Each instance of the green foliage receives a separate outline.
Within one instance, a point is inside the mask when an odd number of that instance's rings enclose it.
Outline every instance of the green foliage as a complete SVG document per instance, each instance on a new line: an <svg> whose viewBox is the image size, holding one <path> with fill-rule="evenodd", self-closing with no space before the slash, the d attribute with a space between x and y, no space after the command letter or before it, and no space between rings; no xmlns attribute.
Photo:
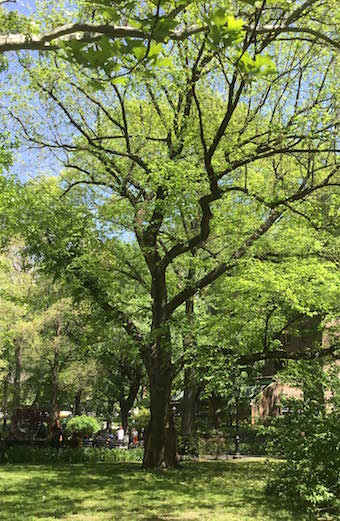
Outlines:
<svg viewBox="0 0 340 521"><path fill-rule="evenodd" d="M132 416L131 415L131 419L134 423L137 430L139 431L143 428L146 429L148 425L150 418L150 411L146 407L140 406L142 407L138 407L138 412L134 412Z"/></svg>
<svg viewBox="0 0 340 521"><path fill-rule="evenodd" d="M180 454L192 456L202 456L209 455L217 457L223 455L232 454L234 451L233 439L224 437L226 433L213 429L209 432L205 433L198 432L189 438L179 438L178 449Z"/></svg>
<svg viewBox="0 0 340 521"><path fill-rule="evenodd" d="M2 248L8 244L10 240L17 232L17 228L16 224L18 203L20 195L21 189L20 183L17 183L14 179L10 178L9 179L5 176L1 174L3 166L5 169L11 164L13 157L11 152L5 143L4 148L0 148L0 243Z"/></svg>
<svg viewBox="0 0 340 521"><path fill-rule="evenodd" d="M35 448L21 446L23 447L11 447L1 454L1 463L26 464L57 464L94 463L102 462L113 463L120 462L124 463L126 462L137 463L143 461L143 449L138 448L129 450L121 449L89 448L64 448L60 450L52 448Z"/></svg>
<svg viewBox="0 0 340 521"><path fill-rule="evenodd" d="M100 425L96 419L92 417L85 415L77 416L70 419L67 423L66 429L66 433L68 436L72 435L85 436L83 435L91 436L100 430Z"/></svg>
<svg viewBox="0 0 340 521"><path fill-rule="evenodd" d="M338 367L324 369L318 364L309 367L300 363L300 384L304 384L304 400L287 400L285 404L289 411L282 417L277 417L269 428L270 438L269 445L271 452L283 456L285 461L282 465L272 467L272 476L268 484L268 491L277 495L290 503L294 503L314 514L327 511L331 513L340 507L338 500L340 492L339 474L340 470L340 383Z"/></svg>
<svg viewBox="0 0 340 521"><path fill-rule="evenodd" d="M211 430L198 429L189 437L178 436L178 448L179 454L189 456L201 456L208 455L217 457L220 456L233 455L235 452L235 441L236 431L235 427L228 427L221 429L209 429ZM244 425L239 428L238 433L240 437L240 453L243 455L254 455L258 456L267 454L267 432L260 427L248 425Z"/></svg>
<svg viewBox="0 0 340 521"><path fill-rule="evenodd" d="M239 68L249 76L256 75L268 76L276 73L277 69L275 65L271 56L267 54L265 55L256 55L255 59L251 58L248 52L244 52L240 55L239 62Z"/></svg>

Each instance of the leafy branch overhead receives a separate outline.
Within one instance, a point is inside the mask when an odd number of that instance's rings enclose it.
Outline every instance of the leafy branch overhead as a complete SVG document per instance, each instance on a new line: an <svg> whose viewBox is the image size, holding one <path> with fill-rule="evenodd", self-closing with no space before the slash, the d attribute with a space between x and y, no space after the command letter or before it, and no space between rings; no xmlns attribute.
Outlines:
<svg viewBox="0 0 340 521"><path fill-rule="evenodd" d="M75 22L59 24L60 12L57 17L57 21L51 20L49 29L36 17L23 17L12 11L8 13L3 7L0 12L1 31L0 42L0 53L25 49L29 50L52 51L65 46L77 57L80 50L92 51L96 54L109 53L111 57L118 58L124 55L136 56L138 60L149 56L150 42L176 42L183 41L198 34L207 34L211 48L229 47L241 43L244 36L271 39L281 34L301 38L311 38L322 41L331 47L339 49L340 45L335 33L325 31L321 22L312 27L303 23L305 14L319 3L315 0L308 0L295 9L293 3L282 0L271 1L274 17L268 16L262 21L257 19L257 13L263 10L261 6L262 2L239 2L239 8L231 2L225 2L225 7L213 8L209 2L205 3L188 0L172 1L146 2L141 11L139 1L123 2L110 2L88 1L80 3L79 11L72 12L71 19L80 18ZM105 56L89 57L89 64L97 66L105 64ZM189 20L193 18L202 19L201 23L186 23L187 15ZM90 44L99 42L99 47ZM249 20L243 19L241 15L245 15Z"/></svg>

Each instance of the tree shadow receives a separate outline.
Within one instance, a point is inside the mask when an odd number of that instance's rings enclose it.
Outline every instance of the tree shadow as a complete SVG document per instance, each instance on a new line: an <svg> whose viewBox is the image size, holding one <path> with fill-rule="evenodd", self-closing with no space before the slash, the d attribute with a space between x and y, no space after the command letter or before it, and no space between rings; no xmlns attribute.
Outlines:
<svg viewBox="0 0 340 521"><path fill-rule="evenodd" d="M2 476L7 477L8 484L0 493L0 521L21 521L32 516L37 520L44 518L64 519L71 514L80 514L85 515L89 508L101 513L128 515L130 519L144 521L161 521L181 519L171 512L192 512L191 519L195 519L195 513L199 514L201 519L208 519L216 508L223 510L246 510L250 520L260 514L270 520L287 521L293 518L277 503L263 494L263 481L266 475L266 470L264 464L241 462L186 462L180 469L164 471L145 472L139 464L85 464L62 466L26 466L8 465L0 468ZM304 518L295 516L293 520L298 521Z"/></svg>

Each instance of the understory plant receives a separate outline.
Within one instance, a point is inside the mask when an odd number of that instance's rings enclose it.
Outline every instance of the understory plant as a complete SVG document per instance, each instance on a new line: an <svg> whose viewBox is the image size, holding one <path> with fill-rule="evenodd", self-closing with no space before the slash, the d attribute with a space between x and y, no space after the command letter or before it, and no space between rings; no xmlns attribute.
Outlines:
<svg viewBox="0 0 340 521"><path fill-rule="evenodd" d="M312 516L339 514L340 480L340 392L339 365L324 367L318 362L311 366L301 363L295 371L295 378L289 380L294 384L299 386L304 391L303 399L290 399L285 402L286 414L274 419L269 429L270 435L269 450L274 455L284 456L284 462L271 466L271 476L268 481L267 490L301 508Z"/></svg>
<svg viewBox="0 0 340 521"><path fill-rule="evenodd" d="M21 446L23 447L10 447L0 455L0 463L27 464L59 464L96 463L103 462L112 463L121 462L123 463L128 462L137 463L142 461L144 449L138 448L131 450L122 449L94 448L90 447L86 448L65 448L61 449L49 448L38 448Z"/></svg>

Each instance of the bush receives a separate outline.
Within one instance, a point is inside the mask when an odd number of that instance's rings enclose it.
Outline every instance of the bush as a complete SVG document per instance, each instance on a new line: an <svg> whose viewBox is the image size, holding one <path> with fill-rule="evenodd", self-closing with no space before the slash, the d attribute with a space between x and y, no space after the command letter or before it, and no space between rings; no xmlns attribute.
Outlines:
<svg viewBox="0 0 340 521"><path fill-rule="evenodd" d="M271 438L269 446L273 455L281 455L285 458L285 462L272 468L272 477L269 481L267 488L269 493L273 493L313 515L319 512L332 512L339 507L340 484L339 480L340 470L340 416L339 403L339 380L337 375L332 388L333 398L326 405L320 397L320 379L313 375L315 383L314 396L318 399L313 399L313 394L309 388L304 400L287 400L286 405L289 412L282 417L275 418L268 430L271 434Z"/></svg>
<svg viewBox="0 0 340 521"><path fill-rule="evenodd" d="M210 455L217 456L229 454L234 454L235 450L235 439L236 431L234 427L229 427L222 430L213 429L208 431L197 431L194 435L187 437L178 436L178 450L179 454L189 456ZM244 455L261 455L266 454L265 433L256 426L243 426L239 429L240 441L240 453Z"/></svg>
<svg viewBox="0 0 340 521"><path fill-rule="evenodd" d="M234 451L234 446L232 438L227 440L223 433L217 430L212 430L208 437L199 437L197 444L198 453L201 455L211 455L218 456L228 454L232 454Z"/></svg>
<svg viewBox="0 0 340 521"><path fill-rule="evenodd" d="M69 436L75 435L80 437L85 436L91 437L95 433L100 430L100 425L96 419L92 417L84 415L76 416L72 418L67 422L66 431L66 435Z"/></svg>
<svg viewBox="0 0 340 521"><path fill-rule="evenodd" d="M93 448L64 448L60 450L52 448L35 448L22 446L20 447L10 447L3 453L0 461L3 463L28 464L66 464L107 462L111 463L122 462L133 462L135 463L143 461L143 449L138 448L133 450L119 449Z"/></svg>
<svg viewBox="0 0 340 521"><path fill-rule="evenodd" d="M197 433L188 437L178 436L178 450L179 454L194 457L206 455L219 456L223 454L231 453L231 447L230 440L226 439L223 433L217 430L213 430L209 432L197 432Z"/></svg>

